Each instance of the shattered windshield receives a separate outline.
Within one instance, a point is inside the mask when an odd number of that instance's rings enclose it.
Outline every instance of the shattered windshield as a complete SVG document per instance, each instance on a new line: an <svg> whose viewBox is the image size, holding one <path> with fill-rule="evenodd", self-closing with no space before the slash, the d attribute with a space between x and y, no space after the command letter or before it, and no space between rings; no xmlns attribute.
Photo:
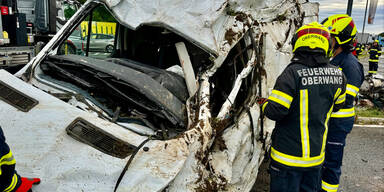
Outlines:
<svg viewBox="0 0 384 192"><path fill-rule="evenodd" d="M164 139L185 131L187 122L186 107L186 102L189 96L184 77L183 71L175 44L181 42L185 44L194 70L198 71L210 65L209 54L169 30L155 26L144 26L135 31L120 25L104 5L100 5L91 11L58 47L57 55L48 56L39 66L43 73L40 77L44 79L76 92L76 94L56 95L65 101L85 110L98 114L98 116L135 130L144 135L150 135L161 134Z"/></svg>

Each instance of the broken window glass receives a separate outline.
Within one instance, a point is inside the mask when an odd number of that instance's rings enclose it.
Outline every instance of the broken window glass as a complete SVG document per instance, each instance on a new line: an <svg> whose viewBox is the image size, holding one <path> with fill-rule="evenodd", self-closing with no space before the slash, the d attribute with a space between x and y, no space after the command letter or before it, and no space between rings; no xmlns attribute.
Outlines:
<svg viewBox="0 0 384 192"><path fill-rule="evenodd" d="M66 96L60 95L62 100L73 103L80 102L86 104L85 110L96 112L100 117L107 119L144 135L153 134L159 135L164 139L177 135L186 130L187 121L186 102L190 96L187 89L182 68L175 44L181 42L185 44L193 69L197 74L212 64L209 54L180 36L161 26L143 26L135 30L125 27L117 22L112 15L104 6L100 5L92 10L77 26L61 44L58 49L57 54L48 57L39 65L43 72L40 77L75 92ZM113 26L112 29L103 27L103 25ZM112 48L106 49L111 44ZM104 43L95 44L99 41ZM109 42L108 46L105 42Z"/></svg>
<svg viewBox="0 0 384 192"><path fill-rule="evenodd" d="M82 55L102 59L111 56L115 47L115 36L116 32L117 22L108 10L103 6L99 6L92 10L91 14L76 27L76 28L63 43L59 46L59 50L58 54L64 55L73 54Z"/></svg>
<svg viewBox="0 0 384 192"><path fill-rule="evenodd" d="M212 106L211 104L212 112L212 116L217 116L224 103L233 89L236 79L238 76L247 65L252 55L253 47L250 41L246 41L247 36L246 36L240 40L229 53L226 59L222 65L211 78L212 86L212 92L211 96ZM231 108L231 117L236 116L235 114L239 113L245 106L247 98L250 96L252 89L252 84L253 86L257 85L252 82L256 80L252 71L242 83L239 91L235 99Z"/></svg>

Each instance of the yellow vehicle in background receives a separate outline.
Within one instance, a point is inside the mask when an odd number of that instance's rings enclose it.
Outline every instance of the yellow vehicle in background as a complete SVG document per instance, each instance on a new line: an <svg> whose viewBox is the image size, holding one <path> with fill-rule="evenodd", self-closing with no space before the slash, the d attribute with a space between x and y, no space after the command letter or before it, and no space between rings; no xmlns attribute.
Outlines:
<svg viewBox="0 0 384 192"><path fill-rule="evenodd" d="M111 53L114 48L114 38L116 31L116 22L105 22L93 21L90 29L91 29L92 34L90 39L91 43L89 48L90 54L95 54L102 57L107 55L103 53ZM83 21L74 31L69 37L65 44L62 48L61 52L65 54L72 54L85 55L85 46L88 32L89 28L88 25L89 21Z"/></svg>

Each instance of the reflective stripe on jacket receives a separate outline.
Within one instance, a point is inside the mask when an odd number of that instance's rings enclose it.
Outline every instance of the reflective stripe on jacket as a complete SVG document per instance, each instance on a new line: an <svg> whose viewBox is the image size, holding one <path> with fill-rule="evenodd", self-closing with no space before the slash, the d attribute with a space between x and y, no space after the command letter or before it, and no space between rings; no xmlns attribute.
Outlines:
<svg viewBox="0 0 384 192"><path fill-rule="evenodd" d="M20 183L21 182L19 178L21 178L16 174L15 169L15 164L16 162L11 151L5 141L5 137L1 128L0 126L0 192L7 192L14 191L14 190Z"/></svg>
<svg viewBox="0 0 384 192"><path fill-rule="evenodd" d="M362 53L363 49L361 45L362 44L358 44L355 49L357 54L357 55L361 55Z"/></svg>
<svg viewBox="0 0 384 192"><path fill-rule="evenodd" d="M331 65L324 59L322 63L313 63L319 59L309 59L295 56L292 61L278 78L266 104L262 107L266 116L271 119L276 121L276 126L273 132L272 137L271 157L274 161L287 166L296 167L310 167L319 166L324 160L324 154L327 130L327 124L333 109L337 110L341 108L345 101L346 97L346 79L342 72L336 67Z"/></svg>
<svg viewBox="0 0 384 192"><path fill-rule="evenodd" d="M353 106L356 96L358 95L359 89L364 79L364 74L363 67L355 57L351 53L342 52L333 58L330 63L335 66L341 68L343 72L347 79L346 92L346 99L345 104L343 108L337 112L333 112L331 116L333 118L344 118L351 117L355 116L354 105Z"/></svg>
<svg viewBox="0 0 384 192"><path fill-rule="evenodd" d="M378 62L379 60L379 56L381 55L381 51L380 47L376 46L372 47L369 51L369 62Z"/></svg>

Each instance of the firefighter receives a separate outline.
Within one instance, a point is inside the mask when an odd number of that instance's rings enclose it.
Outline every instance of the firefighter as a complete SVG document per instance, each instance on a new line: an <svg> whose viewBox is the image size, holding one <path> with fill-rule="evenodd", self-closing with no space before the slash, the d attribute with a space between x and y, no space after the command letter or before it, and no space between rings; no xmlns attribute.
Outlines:
<svg viewBox="0 0 384 192"><path fill-rule="evenodd" d="M361 44L359 43L358 42L355 49L356 51L356 58L360 58L358 57L362 55L362 53L363 49Z"/></svg>
<svg viewBox="0 0 384 192"><path fill-rule="evenodd" d="M327 131L327 123L333 110L336 111L341 107L345 100L345 84L346 80L342 73L337 67L330 65L327 55L330 49L330 44L329 40L330 36L328 29L316 22L314 22L303 26L297 30L292 40L293 51L294 55L291 62L277 79L271 94L263 105L262 110L267 118L277 121L272 136L272 142L270 155L271 161L269 168L271 181L270 186L270 192L299 191L315 191L319 190L320 169L324 159L325 143Z"/></svg>
<svg viewBox="0 0 384 192"><path fill-rule="evenodd" d="M377 73L379 57L381 54L381 49L379 45L378 44L378 40L375 40L369 50L369 69L368 74L371 75L375 74Z"/></svg>
<svg viewBox="0 0 384 192"><path fill-rule="evenodd" d="M321 23L330 30L332 40L336 44L333 46L332 53L333 57L330 63L340 68L343 72L347 79L346 92L346 97L345 106L337 112L332 112L329 124L329 130L327 140L325 156L325 160L323 165L321 185L323 191L336 192L338 188L341 172L341 168L346 136L351 130L353 126L355 113L354 108L354 102L364 78L363 66L358 61L351 53L355 36L357 30L351 17L345 14L337 14L327 18Z"/></svg>
<svg viewBox="0 0 384 192"><path fill-rule="evenodd" d="M352 51L352 54L357 58L358 58L357 47L357 42L358 41L354 40Z"/></svg>
<svg viewBox="0 0 384 192"><path fill-rule="evenodd" d="M32 185L40 183L40 179L36 178L31 179L22 177L19 176L15 170L15 166L16 162L13 156L12 152L9 147L5 141L5 137L3 133L3 131L0 126L0 192L28 192L32 189Z"/></svg>

